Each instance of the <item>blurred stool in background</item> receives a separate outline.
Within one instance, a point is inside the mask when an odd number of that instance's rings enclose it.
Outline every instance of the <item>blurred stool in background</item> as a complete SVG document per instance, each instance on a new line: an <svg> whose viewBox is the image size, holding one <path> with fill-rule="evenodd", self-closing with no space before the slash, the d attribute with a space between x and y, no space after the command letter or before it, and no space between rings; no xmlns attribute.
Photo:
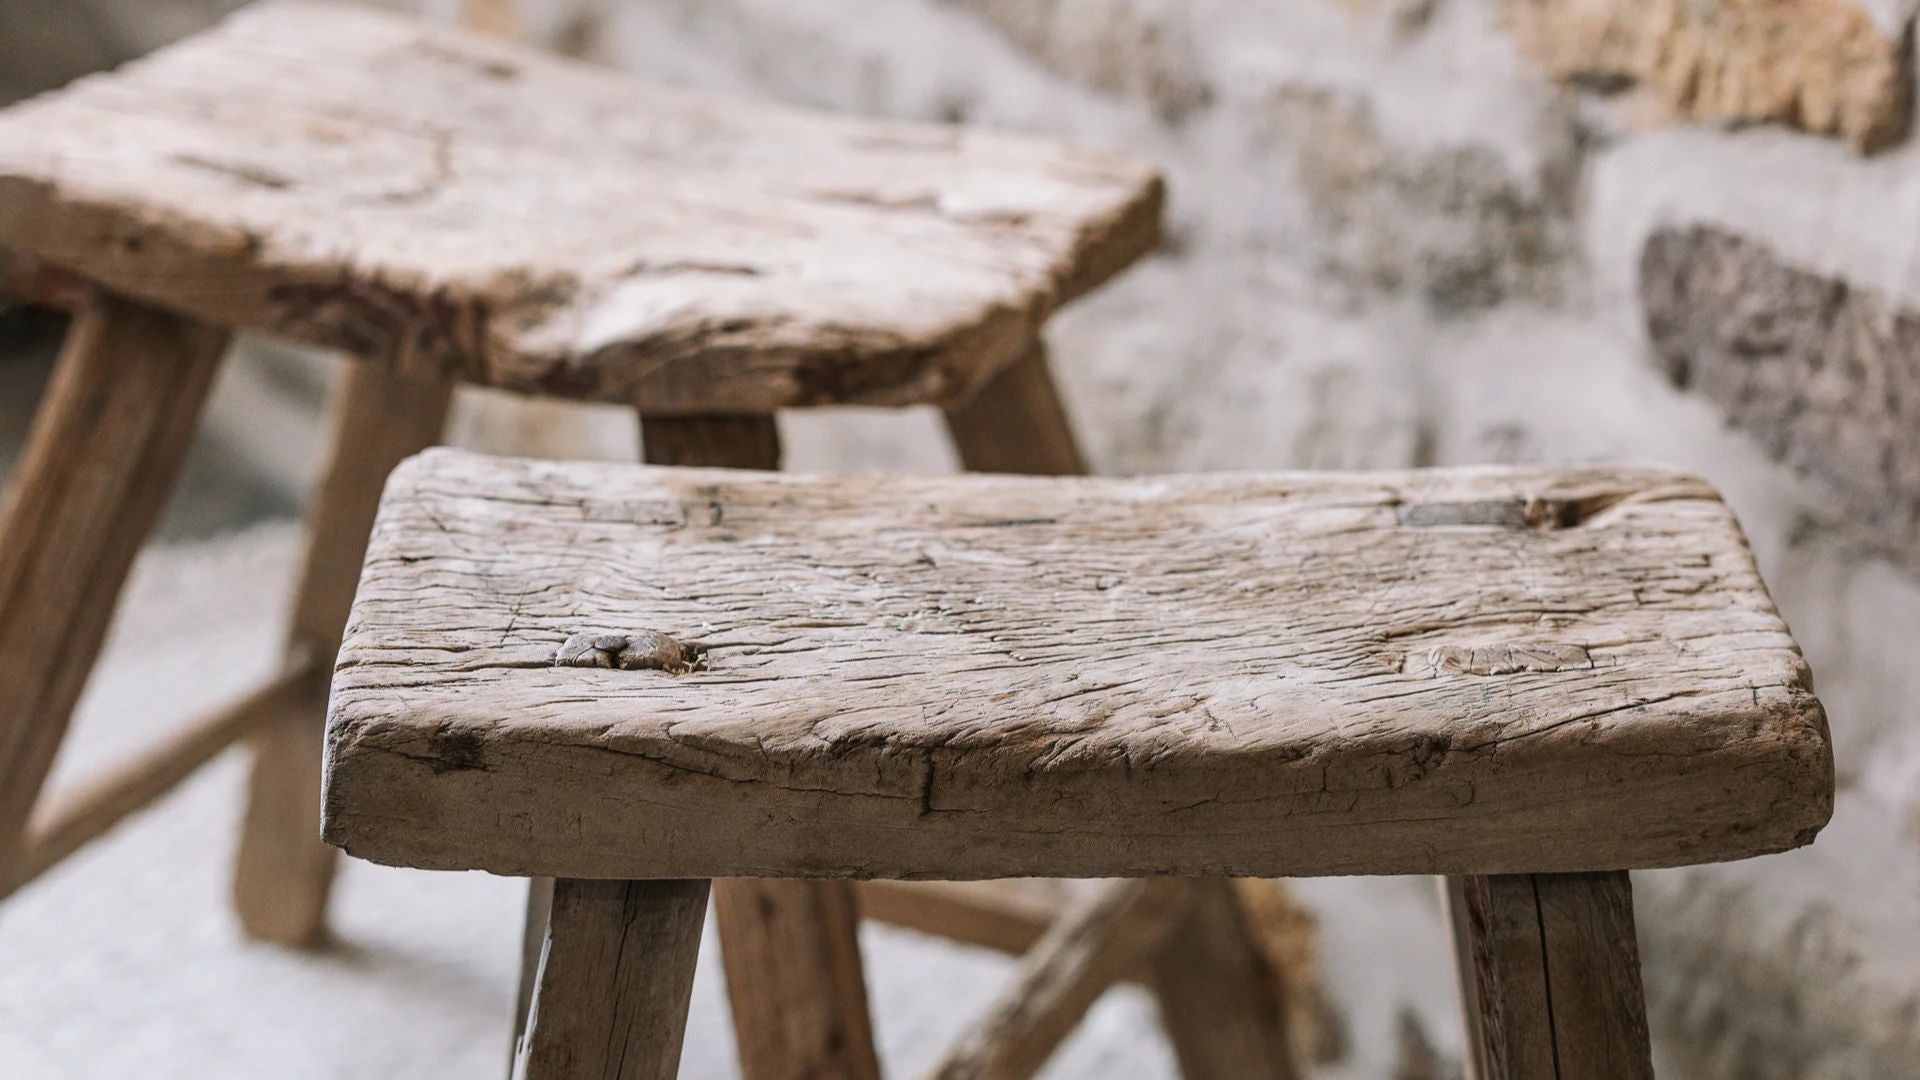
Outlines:
<svg viewBox="0 0 1920 1080"><path fill-rule="evenodd" d="M868 121L668 91L482 38L352 7L286 0L247 9L206 34L0 112L0 242L17 292L70 308L75 320L0 512L0 893L14 890L172 787L233 741L250 738L256 752L233 897L248 934L295 945L320 939L336 854L318 840L321 707L382 485L395 462L439 440L455 383L636 408L648 462L775 468L781 408L939 405L967 468L1069 474L1083 466L1046 365L1041 331L1049 314L1146 254L1157 242L1162 190L1151 167L1052 143L940 126ZM232 330L254 330L348 353L330 404L331 443L312 507L284 669L254 692L53 806L38 798L133 561L172 485ZM744 1063L756 1079L812 1067L858 1077L876 1073L856 940L857 898L845 882L722 882L717 905ZM968 907L933 889L887 902L924 928ZM1237 915L1197 941L1238 963L1258 959Z"/></svg>

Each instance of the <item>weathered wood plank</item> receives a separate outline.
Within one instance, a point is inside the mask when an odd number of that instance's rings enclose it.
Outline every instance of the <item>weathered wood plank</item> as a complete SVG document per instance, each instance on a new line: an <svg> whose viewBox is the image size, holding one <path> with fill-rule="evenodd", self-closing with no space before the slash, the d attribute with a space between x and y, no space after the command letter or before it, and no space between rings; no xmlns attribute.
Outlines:
<svg viewBox="0 0 1920 1080"><path fill-rule="evenodd" d="M1104 887L1063 912L1023 959L1009 987L955 1043L928 1075L930 1080L1024 1080L1036 1074L1103 992L1141 966L1179 922L1190 906L1191 895L1187 883L1176 878L1121 881Z"/></svg>
<svg viewBox="0 0 1920 1080"><path fill-rule="evenodd" d="M816 1076L842 1080L876 1080L880 1077L857 933L857 911L849 882L733 879L715 882L715 912L742 1075L746 1080L807 1080Z"/></svg>
<svg viewBox="0 0 1920 1080"><path fill-rule="evenodd" d="M1162 187L1150 167L1040 140L929 125L857 119L671 91L525 48L352 6L284 0L256 5L196 39L0 113L0 242L206 320L346 349L405 372L684 413L765 412L787 405L953 403L1022 354L1051 310L1123 268L1156 243Z"/></svg>
<svg viewBox="0 0 1920 1080"><path fill-rule="evenodd" d="M1664 471L1509 469L1135 479L827 477L509 461L436 450L402 467L389 491L335 685L326 827L330 839L376 861L530 874L918 877L1376 874L1667 865L1733 858L1805 844L1831 813L1831 746L1805 663L1772 605L1730 512L1702 481ZM680 635L698 647L690 672L555 665L559 645L580 633Z"/></svg>
<svg viewBox="0 0 1920 1080"><path fill-rule="evenodd" d="M1452 879L1448 885L1465 1006L1468 1010L1469 1053L1479 1080L1653 1080L1628 876L1624 871L1574 874L1477 876Z"/></svg>
<svg viewBox="0 0 1920 1080"><path fill-rule="evenodd" d="M122 584L173 485L225 346L225 332L103 293L90 298L72 328L0 508L0 880L14 879L26 823L105 636Z"/></svg>
<svg viewBox="0 0 1920 1080"><path fill-rule="evenodd" d="M517 982L512 1040L509 1047L509 1061L517 1060L537 988L539 961L548 933L556 880L549 878L532 878L527 881L527 897L523 915L521 963Z"/></svg>
<svg viewBox="0 0 1920 1080"><path fill-rule="evenodd" d="M1045 344L1037 340L1026 355L993 377L967 401L946 411L946 422L964 469L975 472L1044 475L1080 475L1088 472L1049 368Z"/></svg>
<svg viewBox="0 0 1920 1080"><path fill-rule="evenodd" d="M1447 913L1449 934L1455 961L1456 988L1464 1040L1464 1080L1489 1080L1487 1057L1488 1033L1485 1025L1479 984L1480 966L1476 959L1476 950L1485 951L1491 948L1485 928L1476 931L1471 921L1465 889L1471 878L1463 876L1435 877L1441 900ZM1477 879L1482 882L1477 888L1485 890L1484 879Z"/></svg>
<svg viewBox="0 0 1920 1080"><path fill-rule="evenodd" d="M1625 871L1567 875L1534 875L1553 1007L1555 1045L1563 1080L1652 1080L1651 1050L1641 979L1629 876Z"/></svg>
<svg viewBox="0 0 1920 1080"><path fill-rule="evenodd" d="M440 440L452 394L451 383L410 381L364 363L350 363L338 370L329 402L329 448L306 521L306 552L289 625L289 653L331 658L337 655L386 477L398 462ZM321 663L301 696L253 736L249 795L235 862L232 897L243 930L255 938L292 945L306 945L321 940L337 853L320 840L318 819L322 776L319 768L329 667Z"/></svg>
<svg viewBox="0 0 1920 1080"><path fill-rule="evenodd" d="M539 961L535 992L513 1071L514 1080L672 1080L677 1074L709 887L701 880L627 882L564 880L555 881L550 919Z"/></svg>
<svg viewBox="0 0 1920 1080"><path fill-rule="evenodd" d="M1287 1025L1289 1013L1284 980L1278 977L1247 920L1235 884L1218 878L1191 882L1192 902L1185 917L1153 959L1152 978L1162 1017L1185 1080L1294 1080L1299 1074Z"/></svg>
<svg viewBox="0 0 1920 1080"><path fill-rule="evenodd" d="M1041 937L1071 899L1061 883L1043 879L1000 879L962 882L869 880L856 883L855 894L859 917L1013 955L1027 952Z"/></svg>
<svg viewBox="0 0 1920 1080"><path fill-rule="evenodd" d="M714 883L715 913L742 1072L744 1080L810 1080L815 1077L879 1080L858 937L858 909L847 882L722 879ZM776 470L782 453L773 415L673 417L641 416L642 455L650 464Z"/></svg>

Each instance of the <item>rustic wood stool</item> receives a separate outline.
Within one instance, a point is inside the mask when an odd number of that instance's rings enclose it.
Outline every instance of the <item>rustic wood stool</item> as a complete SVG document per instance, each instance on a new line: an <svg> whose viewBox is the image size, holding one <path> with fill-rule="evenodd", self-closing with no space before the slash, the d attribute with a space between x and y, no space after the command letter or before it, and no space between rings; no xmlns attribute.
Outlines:
<svg viewBox="0 0 1920 1080"><path fill-rule="evenodd" d="M1827 726L1799 651L1771 604L1734 518L1701 480L1658 471L1509 469L1112 480L838 477L528 462L433 450L398 469L388 489L337 668L327 737L324 836L355 855L389 864L559 878L519 1049L519 1076L673 1077L710 877L976 879L1029 875L1146 879L1098 894L1031 952L1011 994L945 1058L937 1077L1026 1077L1139 946L1091 950L1086 943L1153 941L1193 908L1201 887L1165 877L1447 874L1478 1076L1630 1079L1651 1075L1627 870L1741 858L1808 844L1830 815L1834 784ZM1189 1076L1269 1076L1240 982L1196 971L1165 1017Z"/></svg>
<svg viewBox="0 0 1920 1080"><path fill-rule="evenodd" d="M257 752L234 889L242 924L256 937L301 944L321 935L335 852L318 841L318 758L327 664L337 650L381 485L394 463L439 439L454 383L636 407L650 462L771 467L777 464L776 410L826 405L940 406L967 467L1046 472L1082 470L1039 344L1045 318L1155 245L1162 187L1150 167L1040 141L937 126L865 121L670 92L527 50L347 6L284 2L255 6L196 39L0 113L0 275L17 294L74 307L77 319L0 514L0 894L16 889L178 782L228 744L250 737ZM35 805L133 558L170 489L231 330L259 330L350 353L331 404L331 449L314 500L284 669L255 692L58 805ZM728 952L749 957L768 941L822 949L841 1027L865 1024L845 883L744 883ZM814 982L775 988L762 983L762 1006L820 999Z"/></svg>

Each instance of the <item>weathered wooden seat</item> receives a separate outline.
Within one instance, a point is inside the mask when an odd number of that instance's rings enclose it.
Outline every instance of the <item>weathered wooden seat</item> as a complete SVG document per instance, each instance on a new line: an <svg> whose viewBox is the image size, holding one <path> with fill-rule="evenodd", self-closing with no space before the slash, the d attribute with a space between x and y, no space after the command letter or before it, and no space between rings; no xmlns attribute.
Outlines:
<svg viewBox="0 0 1920 1080"><path fill-rule="evenodd" d="M257 751L234 888L243 927L254 936L295 944L321 939L334 853L317 840L319 706L381 484L393 463L439 439L454 383L630 405L641 415L644 456L658 463L776 467L775 410L841 404L943 406L963 463L979 470L1080 471L1081 461L1045 365L1041 325L1052 311L1144 254L1156 241L1162 186L1151 167L1047 142L936 125L871 121L675 92L537 52L352 6L281 0L249 7L215 29L126 66L0 112L0 290L76 308L75 326L0 515L0 896L18 888L245 736ZM285 669L261 687L69 800L38 798L133 558L172 483L232 329L264 331L353 354L333 396L331 445L314 501Z"/></svg>
<svg viewBox="0 0 1920 1080"><path fill-rule="evenodd" d="M1150 167L1052 143L944 127L871 121L675 92L514 47L342 5L282 0L257 6L182 44L0 114L0 243L152 304L222 326L259 329L338 348L409 374L644 406L656 413L764 412L793 405L955 403L1029 349L1050 310L1129 264L1157 241L1160 184Z"/></svg>
<svg viewBox="0 0 1920 1080"><path fill-rule="evenodd" d="M1110 877L1455 874L1486 1052L1529 1076L1645 1076L1646 1053L1624 870L1741 858L1807 844L1830 815L1834 777L1826 723L1799 651L1769 600L1734 518L1706 484L1684 475L1640 470L1479 469L1371 475L1236 475L1129 480L838 478L509 461L436 450L401 467L389 487L336 673L328 733L324 835L357 856L401 865L577 879ZM1546 1043L1592 1051L1545 1072L1523 1064Z"/></svg>

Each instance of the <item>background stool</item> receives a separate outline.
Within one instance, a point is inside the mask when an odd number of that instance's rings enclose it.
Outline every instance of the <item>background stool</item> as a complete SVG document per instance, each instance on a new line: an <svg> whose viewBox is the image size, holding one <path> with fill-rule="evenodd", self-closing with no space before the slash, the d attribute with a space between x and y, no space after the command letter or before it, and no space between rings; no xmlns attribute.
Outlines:
<svg viewBox="0 0 1920 1080"><path fill-rule="evenodd" d="M1651 1076L1626 869L1742 858L1808 844L1832 812L1833 772L1826 722L1797 647L1773 608L1736 524L1709 486L1685 475L1639 470L1470 469L1372 475L1247 475L1129 480L821 478L508 461L436 450L396 473L372 545L335 683L328 737L325 836L358 856L398 865L558 877L519 1066L525 1076L673 1076L707 877L929 878L1449 873L1472 1036L1483 1077ZM1081 942L1170 926L1188 884L1166 881L1107 893L1048 932L1007 999L946 1057L937 1076L1027 1076L1050 1048L1049 1033L1115 976Z"/></svg>
<svg viewBox="0 0 1920 1080"><path fill-rule="evenodd" d="M353 8L290 2L258 5L195 40L0 113L0 242L14 252L7 277L35 295L81 298L82 310L16 480L0 537L8 695L1 719L0 855L14 867L25 821L129 562L172 478L230 327L265 330L356 354L335 395L333 440L311 523L315 538L292 636L324 665L344 617L379 486L393 463L437 439L452 380L549 396L634 404L651 416L656 455L740 454L712 430L759 432L763 456L772 412L787 405L959 403L1012 367L1001 402L1046 398L1032 418L1059 419L1043 367L1025 367L1046 314L1151 248L1161 192L1150 168L1048 144L931 127L866 122L674 94L534 53ZM277 822L310 815L311 769L264 776L248 829L238 901L251 930L297 940L317 931L325 848ZM280 752L278 732L262 741L263 771L307 755ZM314 856L306 873L269 864L306 844ZM284 681L325 683L297 654ZM955 426L985 423L962 411Z"/></svg>
<svg viewBox="0 0 1920 1080"><path fill-rule="evenodd" d="M1082 468L1039 345L1045 317L1152 248L1158 232L1160 181L1147 166L1043 142L933 126L861 121L663 91L534 53L353 8L288 0L253 7L210 33L0 114L0 243L20 292L73 305L78 318L0 521L0 886L11 891L157 796L235 739L251 737L257 752L236 874L235 905L249 934L299 944L321 935L334 855L317 838L319 709L380 487L393 463L439 439L454 382L637 407L649 461L766 467L778 462L773 416L781 407L938 404L969 467L1048 472ZM353 354L330 403L331 443L315 498L283 672L66 805L35 805L127 572L173 479L230 330L260 330ZM719 890L729 956L798 948L823 961L823 983L781 987L765 976L735 1006L790 1018L802 1002L821 1012L815 1024L741 1022L743 1054L755 1076L833 1056L856 1074L871 1070L850 893L844 885L750 883Z"/></svg>

